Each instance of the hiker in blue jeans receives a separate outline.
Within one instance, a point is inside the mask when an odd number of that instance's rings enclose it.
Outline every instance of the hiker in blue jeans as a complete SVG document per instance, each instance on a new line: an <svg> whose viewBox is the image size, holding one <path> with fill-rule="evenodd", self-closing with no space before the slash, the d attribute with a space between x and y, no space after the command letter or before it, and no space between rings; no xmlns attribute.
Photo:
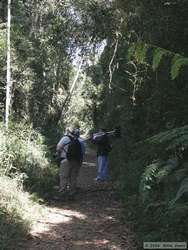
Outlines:
<svg viewBox="0 0 188 250"><path fill-rule="evenodd" d="M92 137L94 138L92 139L93 143L97 145L97 162L98 172L97 176L95 180L98 182L102 181L106 181L108 178L108 155L111 150L111 147L108 136L105 129L100 129L99 133L98 133Z"/></svg>

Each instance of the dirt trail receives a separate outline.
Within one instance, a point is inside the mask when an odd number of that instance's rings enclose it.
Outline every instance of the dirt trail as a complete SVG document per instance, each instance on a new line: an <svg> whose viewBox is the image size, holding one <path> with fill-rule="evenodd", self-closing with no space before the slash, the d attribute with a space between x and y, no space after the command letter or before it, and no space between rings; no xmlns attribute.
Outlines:
<svg viewBox="0 0 188 250"><path fill-rule="evenodd" d="M96 167L94 163L94 156L90 154L87 158L82 168L79 178L79 185L83 190L71 201L60 201L52 202L47 209L47 213L43 216L33 228L30 234L31 236L21 249L35 250L115 250L134 250L138 249L134 245L134 236L122 220L121 215L122 208L120 202L117 197L117 195L113 189L111 184L95 184L94 180L93 180L96 174Z"/></svg>

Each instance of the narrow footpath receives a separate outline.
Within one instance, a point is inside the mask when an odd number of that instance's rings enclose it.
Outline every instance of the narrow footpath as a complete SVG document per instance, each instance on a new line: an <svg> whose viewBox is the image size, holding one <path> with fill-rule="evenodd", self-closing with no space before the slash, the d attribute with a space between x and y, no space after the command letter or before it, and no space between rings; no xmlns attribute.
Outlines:
<svg viewBox="0 0 188 250"><path fill-rule="evenodd" d="M90 153L86 158L80 173L79 180L79 186L81 189L77 196L73 200L65 201L64 199L50 202L45 215L34 225L26 242L22 245L21 249L35 250L136 250L134 235L131 231L123 218L122 211L122 205L112 185L113 184L96 184L94 180L96 173L95 158L93 153Z"/></svg>

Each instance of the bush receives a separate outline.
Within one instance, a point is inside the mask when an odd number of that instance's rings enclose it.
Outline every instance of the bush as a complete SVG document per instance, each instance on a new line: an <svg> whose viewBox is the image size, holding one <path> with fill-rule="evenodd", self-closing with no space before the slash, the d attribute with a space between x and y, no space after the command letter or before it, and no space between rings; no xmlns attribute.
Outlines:
<svg viewBox="0 0 188 250"><path fill-rule="evenodd" d="M38 219L40 214L44 212L43 208L33 201L32 196L27 193L23 191L21 177L12 179L9 177L3 176L5 177L0 177L0 249L16 249L15 244L20 240L27 234L32 224Z"/></svg>
<svg viewBox="0 0 188 250"><path fill-rule="evenodd" d="M21 124L17 124L9 128L8 133L1 125L0 130L0 176L14 176L18 174L22 174L22 179L24 184L33 191L45 191L53 186L56 181L55 176L57 173L57 168L47 157L49 154L48 148L44 143L44 137L40 133L36 131L31 127Z"/></svg>
<svg viewBox="0 0 188 250"><path fill-rule="evenodd" d="M125 169L122 168L120 172L121 176L120 180L121 186L121 195L124 201L126 201L126 208L125 212L128 214L131 221L135 221L135 227L134 229L138 234L140 241L173 241L174 237L179 241L184 241L188 238L187 231L188 185L188 180L187 176L188 172L187 165L188 139L188 126L183 126L160 133L136 144L135 149L128 159L127 163L122 159L126 159L122 154L119 161L122 167L124 163Z"/></svg>

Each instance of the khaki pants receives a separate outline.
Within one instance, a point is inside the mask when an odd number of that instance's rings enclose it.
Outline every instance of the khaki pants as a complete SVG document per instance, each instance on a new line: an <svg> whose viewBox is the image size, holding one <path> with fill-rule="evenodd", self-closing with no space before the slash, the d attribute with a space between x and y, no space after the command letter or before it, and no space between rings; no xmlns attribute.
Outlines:
<svg viewBox="0 0 188 250"><path fill-rule="evenodd" d="M61 161L60 168L60 190L64 191L68 191L68 185L70 189L70 192L74 192L76 191L77 183L77 178L79 174L79 171L81 166L81 162L73 161L68 161L67 159L63 159L65 160Z"/></svg>

